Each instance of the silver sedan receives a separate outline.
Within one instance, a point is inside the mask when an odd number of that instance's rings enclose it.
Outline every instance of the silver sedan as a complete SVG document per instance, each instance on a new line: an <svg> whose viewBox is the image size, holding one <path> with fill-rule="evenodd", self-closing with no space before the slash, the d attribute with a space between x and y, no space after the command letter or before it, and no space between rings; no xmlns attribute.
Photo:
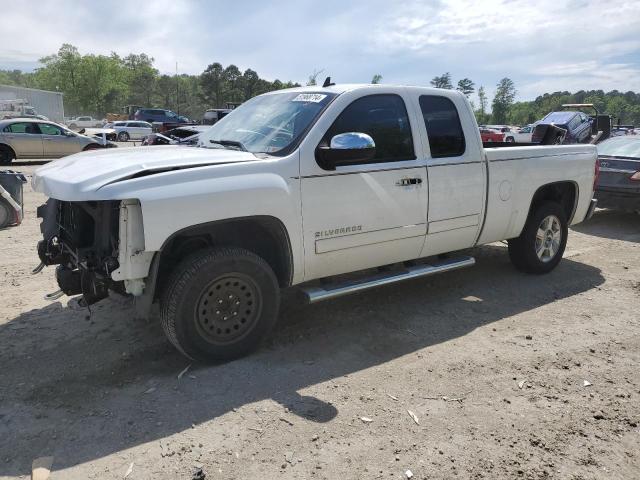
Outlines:
<svg viewBox="0 0 640 480"><path fill-rule="evenodd" d="M28 118L15 118L0 121L0 165L9 165L14 159L33 158L58 158L85 150L101 147L100 143L95 139L79 134L52 122Z"/></svg>

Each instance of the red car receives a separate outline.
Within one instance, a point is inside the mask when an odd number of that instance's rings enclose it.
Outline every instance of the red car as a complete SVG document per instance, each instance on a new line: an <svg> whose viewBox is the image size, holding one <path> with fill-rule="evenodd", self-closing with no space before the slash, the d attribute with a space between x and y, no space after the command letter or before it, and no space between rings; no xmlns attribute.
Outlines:
<svg viewBox="0 0 640 480"><path fill-rule="evenodd" d="M504 133L494 130L490 129L480 128L481 139L483 143L492 142L504 142Z"/></svg>

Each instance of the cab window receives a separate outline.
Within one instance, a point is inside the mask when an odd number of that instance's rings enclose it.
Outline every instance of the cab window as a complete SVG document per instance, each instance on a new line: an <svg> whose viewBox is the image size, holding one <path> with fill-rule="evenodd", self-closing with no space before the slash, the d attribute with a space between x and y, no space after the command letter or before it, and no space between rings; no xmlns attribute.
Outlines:
<svg viewBox="0 0 640 480"><path fill-rule="evenodd" d="M432 158L455 157L462 155L465 151L465 140L457 109L451 100L445 97L432 95L424 95L419 97L419 101L427 132L430 148ZM482 133L492 133L487 130L483 130Z"/></svg>
<svg viewBox="0 0 640 480"><path fill-rule="evenodd" d="M328 145L334 136L342 133L353 132L364 133L372 137L375 143L376 151L375 158L370 162L390 162L416 159L409 120L405 104L400 96L393 94L375 94L357 99L344 109L327 132L322 143Z"/></svg>

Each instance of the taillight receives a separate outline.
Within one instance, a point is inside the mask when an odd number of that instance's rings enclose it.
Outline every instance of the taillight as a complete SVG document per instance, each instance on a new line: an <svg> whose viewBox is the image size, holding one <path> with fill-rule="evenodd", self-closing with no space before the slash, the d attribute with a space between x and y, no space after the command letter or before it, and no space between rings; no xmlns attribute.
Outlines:
<svg viewBox="0 0 640 480"><path fill-rule="evenodd" d="M593 190L595 191L600 172L600 165L598 157L595 162L594 181L593 186Z"/></svg>
<svg viewBox="0 0 640 480"><path fill-rule="evenodd" d="M640 171L636 171L630 178L630 180L635 181L640 181Z"/></svg>

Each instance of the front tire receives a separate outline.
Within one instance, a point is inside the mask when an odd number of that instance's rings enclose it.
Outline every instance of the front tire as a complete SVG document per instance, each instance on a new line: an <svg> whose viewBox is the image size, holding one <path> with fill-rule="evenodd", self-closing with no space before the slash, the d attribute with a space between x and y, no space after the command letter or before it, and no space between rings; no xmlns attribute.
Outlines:
<svg viewBox="0 0 640 480"><path fill-rule="evenodd" d="M261 257L241 248L216 248L199 251L184 259L173 271L161 296L160 315L163 329L170 342L187 357L204 362L228 361L245 355L256 349L260 342L276 322L280 303L280 291L277 279L272 269Z"/></svg>
<svg viewBox="0 0 640 480"><path fill-rule="evenodd" d="M118 141L123 142L125 142L129 141L130 137L128 133L123 131L118 133Z"/></svg>
<svg viewBox="0 0 640 480"><path fill-rule="evenodd" d="M562 206L555 202L546 202L538 207L529 217L521 234L518 238L508 241L510 259L514 266L519 270L527 273L538 274L548 273L556 267L561 260L566 246L568 231L567 220Z"/></svg>

